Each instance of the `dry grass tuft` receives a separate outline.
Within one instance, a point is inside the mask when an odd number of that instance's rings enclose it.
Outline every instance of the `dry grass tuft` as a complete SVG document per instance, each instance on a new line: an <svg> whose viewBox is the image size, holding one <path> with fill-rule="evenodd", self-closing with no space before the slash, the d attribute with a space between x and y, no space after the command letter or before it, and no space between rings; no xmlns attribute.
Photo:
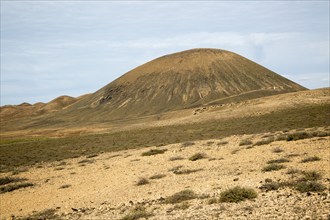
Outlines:
<svg viewBox="0 0 330 220"><path fill-rule="evenodd" d="M322 159L320 157L316 156L311 156L313 157L303 158L305 159L301 160L301 163L305 163L310 162L319 161Z"/></svg>
<svg viewBox="0 0 330 220"><path fill-rule="evenodd" d="M239 186L232 188L225 191L220 194L220 202L236 203L242 201L249 199L252 199L257 197L257 194L254 189L248 188L237 187Z"/></svg>
<svg viewBox="0 0 330 220"><path fill-rule="evenodd" d="M162 154L168 150L166 149L152 149L146 152L144 152L143 151L142 156L150 156L160 154Z"/></svg>
<svg viewBox="0 0 330 220"><path fill-rule="evenodd" d="M164 174L157 174L152 176L151 175L150 179L160 179L166 177L166 175Z"/></svg>
<svg viewBox="0 0 330 220"><path fill-rule="evenodd" d="M206 154L202 153L197 153L195 154L189 158L190 161L194 161L206 158L207 157Z"/></svg>
<svg viewBox="0 0 330 220"><path fill-rule="evenodd" d="M174 194L175 195L170 196L165 199L165 203L173 204L182 202L183 201L194 199L198 197L192 190L189 190L187 189Z"/></svg>
<svg viewBox="0 0 330 220"><path fill-rule="evenodd" d="M285 166L280 164L276 164L276 163L274 164L270 164L264 167L262 170L264 172L276 171L281 169L285 168Z"/></svg>

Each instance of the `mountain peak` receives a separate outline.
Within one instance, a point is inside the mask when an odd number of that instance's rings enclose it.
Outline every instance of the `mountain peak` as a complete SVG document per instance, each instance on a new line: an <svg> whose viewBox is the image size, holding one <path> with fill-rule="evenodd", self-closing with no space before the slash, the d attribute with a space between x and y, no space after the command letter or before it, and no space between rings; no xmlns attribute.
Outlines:
<svg viewBox="0 0 330 220"><path fill-rule="evenodd" d="M87 108L91 107L96 110L99 109L106 115L117 118L133 115L138 116L152 114L156 114L168 111L216 103L224 103L232 101L238 101L270 95L305 90L305 88L275 73L256 63L230 51L207 48L198 48L175 53L163 56L146 63L128 72L77 104L81 108Z"/></svg>

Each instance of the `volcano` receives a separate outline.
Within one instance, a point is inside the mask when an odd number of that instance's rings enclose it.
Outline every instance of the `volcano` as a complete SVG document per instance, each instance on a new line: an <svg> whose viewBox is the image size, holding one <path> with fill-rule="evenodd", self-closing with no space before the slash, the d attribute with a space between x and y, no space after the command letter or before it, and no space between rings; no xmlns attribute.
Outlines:
<svg viewBox="0 0 330 220"><path fill-rule="evenodd" d="M144 64L128 72L96 92L77 103L72 106L74 108L92 108L97 111L105 112L106 115L116 118L147 115L211 104L218 104L255 98L277 94L305 90L307 89L281 76L262 66L235 53L218 49L194 49L176 53L160 57Z"/></svg>

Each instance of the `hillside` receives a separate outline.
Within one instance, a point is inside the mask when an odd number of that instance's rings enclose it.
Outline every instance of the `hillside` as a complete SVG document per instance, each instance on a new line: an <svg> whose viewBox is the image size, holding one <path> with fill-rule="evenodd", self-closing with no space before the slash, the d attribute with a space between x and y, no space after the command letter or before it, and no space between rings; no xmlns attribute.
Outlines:
<svg viewBox="0 0 330 220"><path fill-rule="evenodd" d="M223 104L247 100L279 94L306 90L307 89L265 68L258 64L232 52L216 49L193 49L160 57L136 68L123 75L94 93L75 99L67 97L60 97L47 104L24 106L1 107L1 118L4 131L14 130L62 127L79 127L93 124L94 125L107 122L112 123L117 121L162 114L169 112L202 106Z"/></svg>
<svg viewBox="0 0 330 220"><path fill-rule="evenodd" d="M228 51L215 49L193 49L164 56L151 61L136 68L130 71L93 94L89 98L71 107L74 108L92 108L100 113L105 117L114 118L121 118L131 116L138 116L162 113L168 111L194 107L211 103L225 103L233 101L231 100L239 101L276 94L305 90L305 88L239 55Z"/></svg>

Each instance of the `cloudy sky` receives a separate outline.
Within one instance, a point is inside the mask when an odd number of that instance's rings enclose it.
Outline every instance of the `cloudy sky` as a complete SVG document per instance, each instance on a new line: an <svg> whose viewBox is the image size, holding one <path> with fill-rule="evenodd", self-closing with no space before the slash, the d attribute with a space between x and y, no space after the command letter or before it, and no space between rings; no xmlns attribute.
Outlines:
<svg viewBox="0 0 330 220"><path fill-rule="evenodd" d="M27 102L34 103L40 101L47 102L61 95L77 96L97 90L133 68L157 57L170 53L193 48L219 48L229 50L244 56L310 89L329 86L329 1L178 1L56 1L1 0L1 105Z"/></svg>

